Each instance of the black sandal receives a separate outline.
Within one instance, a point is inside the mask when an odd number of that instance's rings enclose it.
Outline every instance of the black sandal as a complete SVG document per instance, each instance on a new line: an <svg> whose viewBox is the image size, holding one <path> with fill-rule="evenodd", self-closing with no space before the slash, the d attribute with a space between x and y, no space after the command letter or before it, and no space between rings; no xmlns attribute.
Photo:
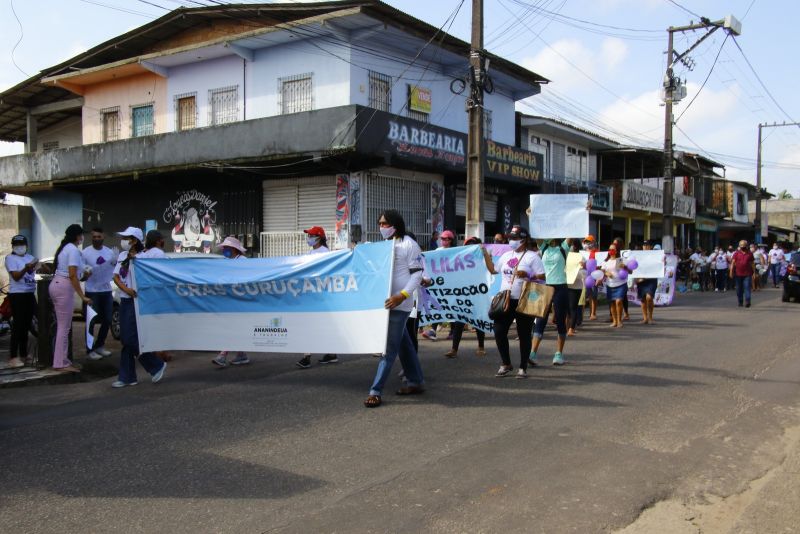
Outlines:
<svg viewBox="0 0 800 534"><path fill-rule="evenodd" d="M404 386L397 390L396 393L398 395L409 395L420 394L424 393L425 389L420 386Z"/></svg>

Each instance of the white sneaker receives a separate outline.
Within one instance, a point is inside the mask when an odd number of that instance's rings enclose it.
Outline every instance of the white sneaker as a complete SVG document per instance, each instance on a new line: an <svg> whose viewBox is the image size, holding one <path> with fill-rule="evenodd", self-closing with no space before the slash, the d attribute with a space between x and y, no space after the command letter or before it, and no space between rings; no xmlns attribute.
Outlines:
<svg viewBox="0 0 800 534"><path fill-rule="evenodd" d="M112 352L108 350L103 347L94 350L94 352L95 352L103 357L107 357L112 355Z"/></svg>
<svg viewBox="0 0 800 534"><path fill-rule="evenodd" d="M103 355L99 353L100 352L96 350L88 353L88 358L95 361L99 360L103 358Z"/></svg>
<svg viewBox="0 0 800 534"><path fill-rule="evenodd" d="M114 382L111 385L112 388L122 388L128 386L134 386L138 384L138 382L126 383L118 380Z"/></svg>
<svg viewBox="0 0 800 534"><path fill-rule="evenodd" d="M523 369L518 369L518 371L516 377L518 379L524 379L528 378L528 376L527 372Z"/></svg>
<svg viewBox="0 0 800 534"><path fill-rule="evenodd" d="M153 376L151 380L154 384L159 382L163 377L167 366L167 362L163 362L163 365L159 371L154 375Z"/></svg>

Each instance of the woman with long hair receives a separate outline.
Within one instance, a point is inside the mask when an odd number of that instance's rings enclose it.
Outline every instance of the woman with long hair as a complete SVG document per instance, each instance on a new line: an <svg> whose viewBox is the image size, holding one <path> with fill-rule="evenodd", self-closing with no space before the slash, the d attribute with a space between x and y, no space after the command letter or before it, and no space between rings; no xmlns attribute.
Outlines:
<svg viewBox="0 0 800 534"><path fill-rule="evenodd" d="M508 376L513 370L510 357L510 347L508 333L512 323L516 320L520 349L520 367L517 373L517 378L527 378L528 359L532 344L531 339L534 322L534 317L515 312L526 280L532 278L543 279L545 271L541 260L537 254L528 250L530 237L526 228L515 224L508 235L509 244L513 248L501 256L495 266L488 251L484 249L484 256L488 270L503 277L500 291L510 290L510 300L507 312L495 321L493 327L497 347L500 353L502 363L495 376L500 377Z"/></svg>
<svg viewBox="0 0 800 534"><path fill-rule="evenodd" d="M382 391L391 373L391 369L395 359L399 356L405 373L406 384L395 392L399 395L411 395L424 393L424 380L418 356L406 326L408 318L413 306L412 294L419 287L423 274L424 267L420 247L407 233L405 223L401 214L395 210L385 210L379 217L378 222L381 238L392 241L394 252L394 263L391 284L391 296L384 301L385 308L390 310L385 353L380 358L377 371L367 398L363 404L368 408L374 408L382 405Z"/></svg>
<svg viewBox="0 0 800 534"><path fill-rule="evenodd" d="M560 243L556 239L551 239L540 247L544 269L546 284L554 289L551 306L557 330L556 350L552 361L553 365L559 366L564 364L563 353L567 332L567 318L570 310L569 293L566 274L566 259L571 247L569 238ZM551 310L549 308L543 317L536 317L529 362L533 366L537 364L537 352L541 343L549 314Z"/></svg>
<svg viewBox="0 0 800 534"><path fill-rule="evenodd" d="M69 334L71 329L74 306L74 298L75 292L85 304L90 305L92 301L84 293L81 287L79 271L83 265L81 250L84 230L77 224L72 224L65 229L65 234L54 256L54 275L49 286L49 292L55 311L57 323L57 329L53 355L53 369L62 372L76 372L80 370L68 359L69 347Z"/></svg>
<svg viewBox="0 0 800 534"><path fill-rule="evenodd" d="M624 312L623 303L627 301L627 276L619 274L624 270L628 271L620 259L615 243L609 247L607 259L601 267L606 277L606 290L611 312L611 327L621 328L623 325L623 314Z"/></svg>

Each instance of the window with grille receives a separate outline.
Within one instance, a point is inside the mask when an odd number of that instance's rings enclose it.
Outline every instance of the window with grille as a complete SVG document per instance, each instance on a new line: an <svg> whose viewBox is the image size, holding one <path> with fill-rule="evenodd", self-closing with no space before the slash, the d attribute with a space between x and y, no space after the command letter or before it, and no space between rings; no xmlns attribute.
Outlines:
<svg viewBox="0 0 800 534"><path fill-rule="evenodd" d="M565 174L567 179L572 179L581 181L585 181L588 176L588 156L586 151L567 146L566 149L566 159Z"/></svg>
<svg viewBox="0 0 800 534"><path fill-rule="evenodd" d="M492 118L492 111L487 109L483 109L483 131L484 139L490 140L492 137L492 127L493 123Z"/></svg>
<svg viewBox="0 0 800 534"><path fill-rule="evenodd" d="M176 127L176 131L186 130L195 128L197 124L197 115L196 94L194 93L175 95Z"/></svg>
<svg viewBox="0 0 800 534"><path fill-rule="evenodd" d="M137 137L151 135L154 133L154 122L153 103L144 105L134 106L131 109L132 137Z"/></svg>
<svg viewBox="0 0 800 534"><path fill-rule="evenodd" d="M312 74L308 73L283 78L279 78L279 95L280 99L279 106L282 114L288 114L313 110L313 93Z"/></svg>
<svg viewBox="0 0 800 534"><path fill-rule="evenodd" d="M102 130L103 140L104 142L118 140L120 132L120 118L119 107L109 108L101 110Z"/></svg>
<svg viewBox="0 0 800 534"><path fill-rule="evenodd" d="M209 91L209 125L219 125L234 122L238 120L238 85L229 87L214 89Z"/></svg>
<svg viewBox="0 0 800 534"><path fill-rule="evenodd" d="M392 80L391 76L386 75L373 71L369 71L369 107L383 111L391 112L391 96Z"/></svg>

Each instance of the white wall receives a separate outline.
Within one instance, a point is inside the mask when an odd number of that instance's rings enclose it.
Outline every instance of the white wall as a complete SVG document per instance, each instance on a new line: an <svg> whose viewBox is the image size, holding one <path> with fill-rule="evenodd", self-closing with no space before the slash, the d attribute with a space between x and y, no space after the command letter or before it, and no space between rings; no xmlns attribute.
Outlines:
<svg viewBox="0 0 800 534"><path fill-rule="evenodd" d="M30 199L34 212L32 234L32 254L38 258L52 257L58 247L66 229L71 223L81 224L82 218L82 198L80 194L62 191L49 191L30 195Z"/></svg>
<svg viewBox="0 0 800 534"><path fill-rule="evenodd" d="M66 148L82 145L82 119L79 115L67 119L38 132L38 151L42 151L45 143L53 141L58 141L58 148Z"/></svg>
<svg viewBox="0 0 800 534"><path fill-rule="evenodd" d="M248 118L273 116L280 114L278 94L278 79L308 73L312 73L313 109L317 109L342 106L350 104L350 64L324 52L315 47L306 40L288 45L283 45L257 50L255 54L255 61L248 65L252 79L251 88L248 88ZM349 59L350 49L320 41L319 46L345 59Z"/></svg>
<svg viewBox="0 0 800 534"><path fill-rule="evenodd" d="M238 86L238 120L243 120L244 116L245 74L244 60L237 55L223 57L169 68L167 80L167 131L175 131L176 121L175 96L190 93L196 93L197 117L197 127L209 126L209 90ZM255 118L247 109L247 118ZM247 64L248 71L251 65Z"/></svg>

